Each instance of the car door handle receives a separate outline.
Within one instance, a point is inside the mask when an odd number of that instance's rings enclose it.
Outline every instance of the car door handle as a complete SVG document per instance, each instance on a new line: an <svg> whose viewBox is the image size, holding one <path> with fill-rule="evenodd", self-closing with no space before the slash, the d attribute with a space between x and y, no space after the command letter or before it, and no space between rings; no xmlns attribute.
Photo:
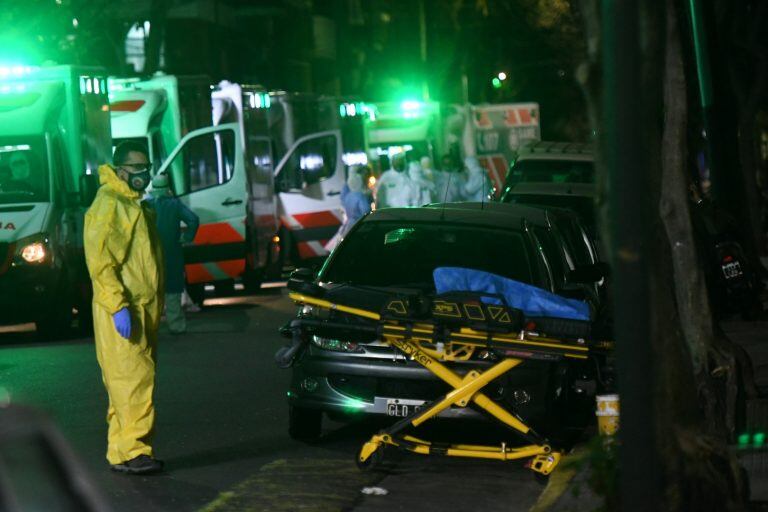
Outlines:
<svg viewBox="0 0 768 512"><path fill-rule="evenodd" d="M330 191L325 195L332 196L340 195L341 192L339 191Z"/></svg>
<svg viewBox="0 0 768 512"><path fill-rule="evenodd" d="M236 205L244 203L242 202L244 201L228 198L223 202L221 204L224 206Z"/></svg>

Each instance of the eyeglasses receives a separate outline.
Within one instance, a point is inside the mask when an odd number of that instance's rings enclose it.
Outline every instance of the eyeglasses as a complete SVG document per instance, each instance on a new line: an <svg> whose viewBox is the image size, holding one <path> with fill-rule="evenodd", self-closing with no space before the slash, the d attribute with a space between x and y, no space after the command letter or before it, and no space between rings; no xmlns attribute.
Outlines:
<svg viewBox="0 0 768 512"><path fill-rule="evenodd" d="M119 167L129 168L131 173L139 173L147 171L152 168L152 163L135 163L129 164L127 163L119 165Z"/></svg>

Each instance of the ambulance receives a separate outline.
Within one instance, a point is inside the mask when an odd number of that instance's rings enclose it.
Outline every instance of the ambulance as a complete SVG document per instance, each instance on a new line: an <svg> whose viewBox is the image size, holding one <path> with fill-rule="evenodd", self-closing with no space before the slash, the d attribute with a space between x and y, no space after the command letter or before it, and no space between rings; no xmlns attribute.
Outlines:
<svg viewBox="0 0 768 512"><path fill-rule="evenodd" d="M432 101L406 100L400 102L382 102L373 104L373 114L365 127L369 147L368 152L371 161L379 174L390 168L390 161L395 154L404 153L409 160L417 161L424 156L429 156L433 163L439 165L439 159L443 153L443 127L440 104Z"/></svg>
<svg viewBox="0 0 768 512"><path fill-rule="evenodd" d="M449 105L445 110L443 144L447 151L462 157L475 156L486 170L494 188L496 197L500 196L509 165L513 162L519 149L529 143L541 140L540 117L539 103L531 102L520 103L472 105Z"/></svg>
<svg viewBox="0 0 768 512"><path fill-rule="evenodd" d="M191 296L198 297L204 284L223 285L240 279L247 289L257 290L265 277L277 277L285 266L312 265L328 254L324 246L337 232L344 218L340 197L346 179L348 166L367 164L362 115L345 115L350 105L335 98L284 92L268 92L257 86L224 82L214 87L211 93L211 104L214 126L189 132L159 171L171 174L177 196L200 216L201 224L193 245L185 250L187 281Z"/></svg>
<svg viewBox="0 0 768 512"><path fill-rule="evenodd" d="M108 81L113 146L127 140L140 141L146 145L155 170L158 170L170 151L176 147L184 134L194 129L212 125L210 106L210 80L203 75L187 76L177 76L158 73L151 77L144 79L137 77L110 77Z"/></svg>
<svg viewBox="0 0 768 512"><path fill-rule="evenodd" d="M443 155L450 155L456 160L462 160L468 156L476 156L487 172L497 194L501 191L508 167L521 146L541 138L539 105L534 102L484 105L460 104L441 105L437 102L407 100L400 102L376 103L374 117L366 126L370 158L380 173L389 168L389 162L394 154L405 153L408 160L417 160L424 156L431 157L434 167L439 168Z"/></svg>
<svg viewBox="0 0 768 512"><path fill-rule="evenodd" d="M72 324L74 310L79 313L81 328L90 325L89 313L92 294L83 252L83 233L84 215L98 188L97 167L111 158L110 120L106 76L101 69L70 66L61 66L36 68L18 66L0 69L0 323L34 322L39 333L45 337L66 334Z"/></svg>

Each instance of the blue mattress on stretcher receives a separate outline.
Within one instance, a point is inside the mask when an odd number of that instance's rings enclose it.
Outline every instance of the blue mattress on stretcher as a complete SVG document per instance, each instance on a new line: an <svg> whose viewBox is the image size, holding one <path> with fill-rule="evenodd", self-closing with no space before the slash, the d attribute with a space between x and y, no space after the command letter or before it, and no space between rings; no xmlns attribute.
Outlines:
<svg viewBox="0 0 768 512"><path fill-rule="evenodd" d="M487 272L477 270L455 267L439 267L434 270L433 275L437 294L452 292L472 292L503 296L508 306L522 311L527 317L549 317L590 321L590 309L588 304L580 300L565 298L537 287ZM482 300L487 303L500 303L495 297L483 297Z"/></svg>

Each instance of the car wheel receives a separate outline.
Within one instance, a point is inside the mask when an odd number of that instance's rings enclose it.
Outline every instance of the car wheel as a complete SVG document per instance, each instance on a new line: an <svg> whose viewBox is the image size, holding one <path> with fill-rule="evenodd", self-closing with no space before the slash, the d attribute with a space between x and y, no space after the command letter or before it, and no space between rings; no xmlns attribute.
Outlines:
<svg viewBox="0 0 768 512"><path fill-rule="evenodd" d="M322 411L313 409L309 409L298 407L293 405L289 405L289 434L291 438L302 441L309 442L315 441L320 438L322 427Z"/></svg>
<svg viewBox="0 0 768 512"><path fill-rule="evenodd" d="M538 484L542 486L546 486L549 482L550 478L549 474L545 475L541 473L534 471L533 472L534 481Z"/></svg>

